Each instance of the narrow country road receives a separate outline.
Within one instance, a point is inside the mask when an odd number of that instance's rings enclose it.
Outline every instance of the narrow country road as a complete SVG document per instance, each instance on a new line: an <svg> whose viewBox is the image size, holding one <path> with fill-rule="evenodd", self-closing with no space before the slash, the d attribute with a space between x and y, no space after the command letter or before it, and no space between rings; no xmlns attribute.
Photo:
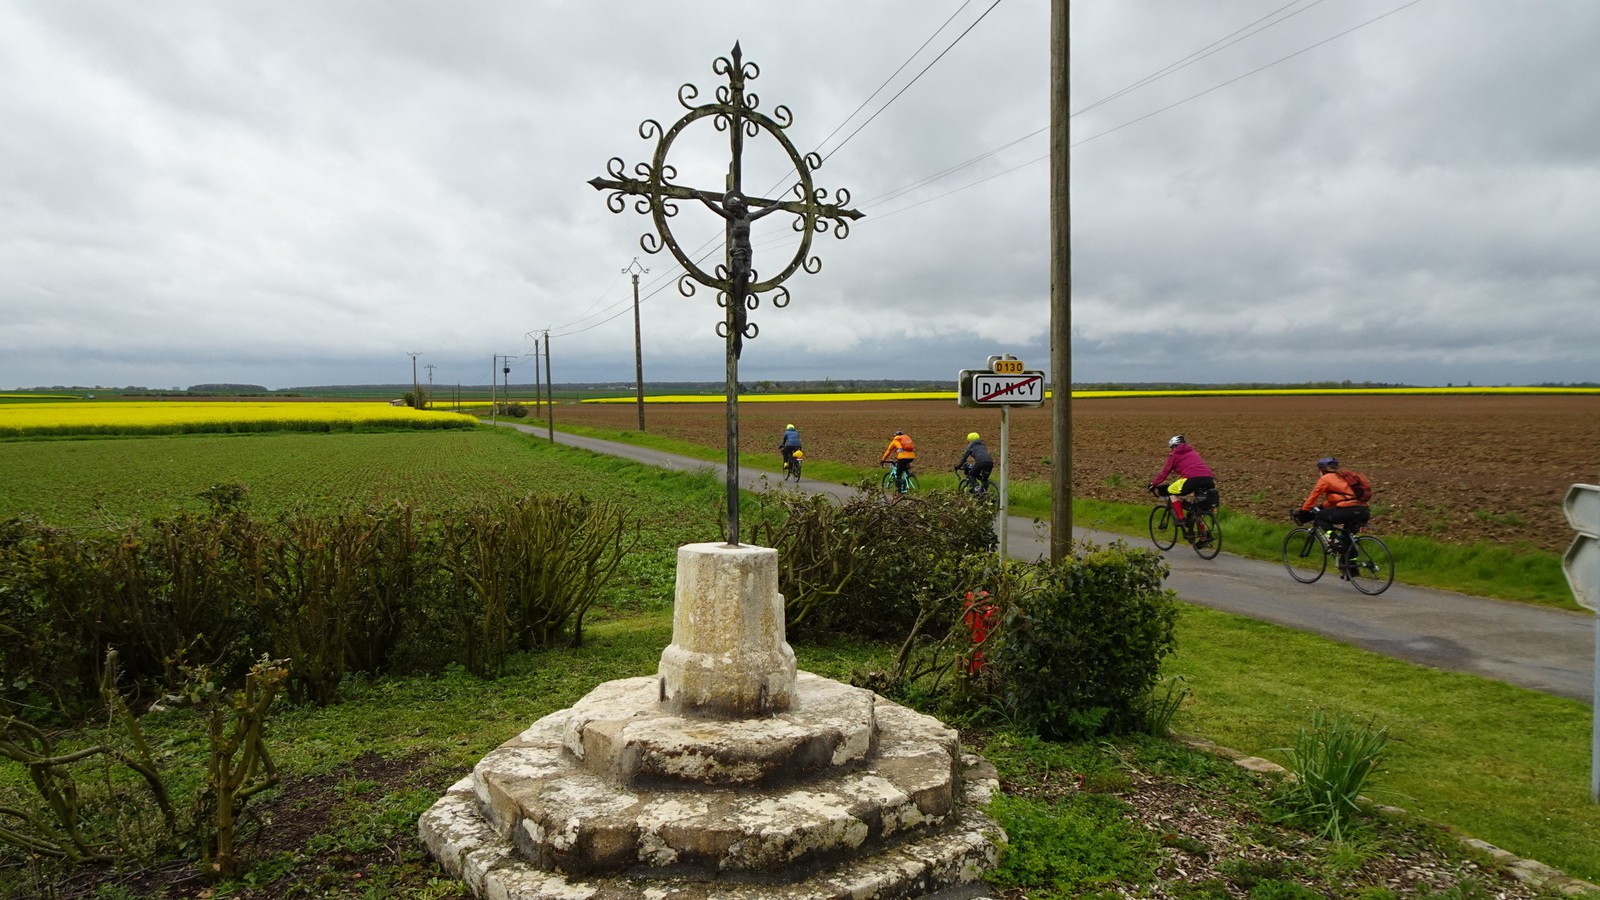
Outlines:
<svg viewBox="0 0 1600 900"><path fill-rule="evenodd" d="M1311 586L1293 582L1278 563L1244 558L1224 552L1211 561L1202 560L1182 542L1164 555L1172 570L1167 583L1184 601L1316 634L1399 659L1452 671L1470 673L1590 704L1594 695L1595 615L1408 586L1398 581L1381 596L1365 596L1330 574ZM724 465L557 431L556 442L668 469L725 471ZM1015 558L1036 559L1048 554L1048 534L1039 533L1032 519L1012 515L1008 521L1007 550ZM1104 543L1119 539L1148 546L1146 539L1075 527L1075 538ZM843 498L854 491L845 486L805 478L802 488ZM516 423L499 423L542 437L546 430ZM762 471L744 476L745 487L759 487Z"/></svg>

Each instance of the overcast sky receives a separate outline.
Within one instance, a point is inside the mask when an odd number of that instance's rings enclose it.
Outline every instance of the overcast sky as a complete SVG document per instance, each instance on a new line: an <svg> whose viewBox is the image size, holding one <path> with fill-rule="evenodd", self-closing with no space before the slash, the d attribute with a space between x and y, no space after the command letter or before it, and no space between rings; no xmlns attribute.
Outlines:
<svg viewBox="0 0 1600 900"><path fill-rule="evenodd" d="M413 354L438 385L486 383L494 354L527 354L531 332L550 331L555 381L632 381L635 363L631 280L620 271L639 258L645 381L722 379L714 293L679 294L675 260L640 247L649 216L612 212L588 182L620 156L629 171L655 153L639 125L683 117L679 85L694 84L704 104L725 81L711 65L740 41L763 112L791 110L790 141L827 157L814 182L863 211L846 239L816 237L821 272L793 274L786 309L763 299L741 365L741 379L951 378L1001 352L1048 367L1048 4L1047 0L622 2L487 0L476 2L0 2L0 388L63 384L166 387L231 381L276 387L410 381ZM1215 0L1073 0L1072 5L1073 379L1078 382L1358 380L1444 385L1600 381L1600 4L1589 0ZM720 188L728 139L701 119L672 146L680 184ZM795 255L794 233L779 213L755 224L755 268L770 275ZM773 138L753 140L744 180L751 194L784 186ZM721 221L698 203L671 221L679 242L707 252ZM530 360L517 359L511 380L531 383Z"/></svg>

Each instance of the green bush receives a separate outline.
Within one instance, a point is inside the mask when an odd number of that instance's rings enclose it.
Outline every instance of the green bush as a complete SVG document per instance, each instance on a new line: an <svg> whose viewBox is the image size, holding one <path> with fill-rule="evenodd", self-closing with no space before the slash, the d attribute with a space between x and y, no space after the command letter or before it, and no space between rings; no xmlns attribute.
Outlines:
<svg viewBox="0 0 1600 900"><path fill-rule="evenodd" d="M0 697L37 721L80 718L94 703L106 647L121 653L124 682L137 698L176 692L184 665L204 664L223 685L239 684L263 647L290 663L289 697L297 701L334 703L348 674L432 670L460 661L479 674L495 671L507 652L581 641L583 619L638 537L618 508L573 497L531 495L519 501L423 516L403 505L349 510L330 515L289 514L267 522L248 517L239 492L219 485L203 493L210 511L98 531L57 530L21 518L0 522Z"/></svg>
<svg viewBox="0 0 1600 900"><path fill-rule="evenodd" d="M778 490L766 493L753 528L752 541L779 550L779 590L784 594L791 637L832 631L877 639L905 637L923 617L923 628L929 632L946 630L960 614L959 605L942 602L963 592L965 560L996 551L992 509L968 496L956 493L933 493L886 503L882 493L866 487L837 506L825 498ZM923 611L930 601L938 601L937 615L928 621Z"/></svg>
<svg viewBox="0 0 1600 900"><path fill-rule="evenodd" d="M995 669L996 695L991 700L1007 718L1048 738L1069 739L1143 729L1151 712L1149 697L1158 680L1161 661L1173 650L1177 609L1172 593L1161 586L1167 569L1158 554L1118 542L1108 546L1076 544L1071 558L1060 564L1007 564L990 593L1002 611L1001 629L992 638L986 667Z"/></svg>

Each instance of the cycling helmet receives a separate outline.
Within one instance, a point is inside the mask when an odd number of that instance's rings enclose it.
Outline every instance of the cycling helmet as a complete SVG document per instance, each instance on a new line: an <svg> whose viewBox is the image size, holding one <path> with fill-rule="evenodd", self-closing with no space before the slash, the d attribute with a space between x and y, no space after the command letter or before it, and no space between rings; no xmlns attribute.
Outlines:
<svg viewBox="0 0 1600 900"><path fill-rule="evenodd" d="M894 431L894 436L903 436L905 432L901 431L896 431L895 433Z"/></svg>
<svg viewBox="0 0 1600 900"><path fill-rule="evenodd" d="M1335 457L1328 456L1318 459L1316 464L1319 468L1338 468L1339 464L1339 460Z"/></svg>
<svg viewBox="0 0 1600 900"><path fill-rule="evenodd" d="M792 424L788 424L785 426L785 430L795 430L795 426Z"/></svg>
<svg viewBox="0 0 1600 900"><path fill-rule="evenodd" d="M1179 434L1170 438L1168 442L1169 448L1174 448L1181 444L1186 443L1185 435Z"/></svg>
<svg viewBox="0 0 1600 900"><path fill-rule="evenodd" d="M969 442L978 441L980 437L979 433L975 432L967 434L966 438Z"/></svg>

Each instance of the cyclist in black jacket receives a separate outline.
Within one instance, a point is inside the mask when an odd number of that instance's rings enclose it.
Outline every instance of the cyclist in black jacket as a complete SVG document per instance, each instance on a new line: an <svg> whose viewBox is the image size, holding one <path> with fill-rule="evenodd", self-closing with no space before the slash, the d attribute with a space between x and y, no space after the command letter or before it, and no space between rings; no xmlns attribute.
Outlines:
<svg viewBox="0 0 1600 900"><path fill-rule="evenodd" d="M987 493L989 486L989 478L994 466L993 458L977 431L967 434L968 445L954 467L955 471L963 471L975 482L972 491L975 495Z"/></svg>

